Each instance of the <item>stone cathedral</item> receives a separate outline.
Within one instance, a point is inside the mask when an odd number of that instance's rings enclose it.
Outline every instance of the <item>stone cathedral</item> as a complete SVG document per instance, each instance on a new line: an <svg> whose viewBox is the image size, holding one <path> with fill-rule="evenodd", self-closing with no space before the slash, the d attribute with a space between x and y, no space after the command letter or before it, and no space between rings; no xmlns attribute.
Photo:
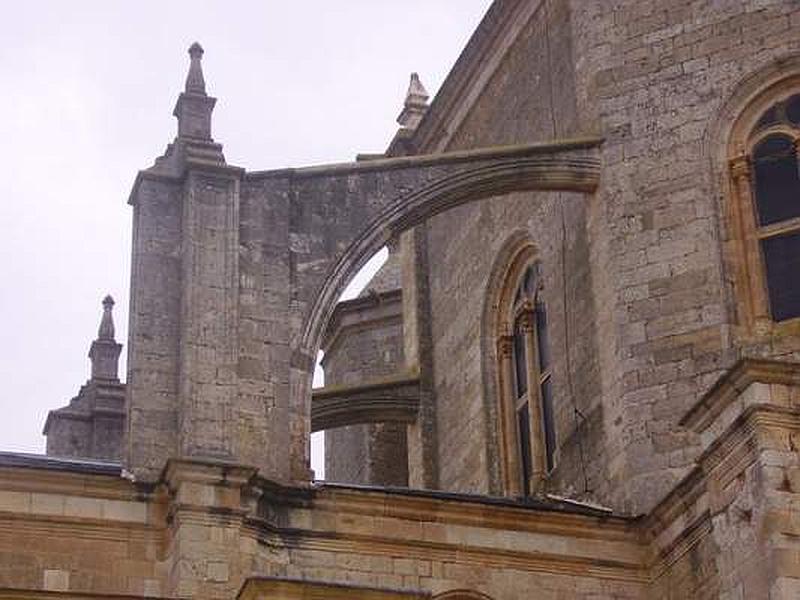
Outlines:
<svg viewBox="0 0 800 600"><path fill-rule="evenodd" d="M206 87L200 44L191 45L187 80L174 108L178 134L152 166L138 172L130 194L133 240L127 375L119 380L112 297L103 300L99 332L90 347L91 377L67 406L51 411L46 423L47 456L0 452L0 599L346 599L405 600L800 599L800 4L797 0L495 0L433 100L415 74L385 154L360 156L352 163L262 171L229 164L211 131L215 99ZM389 258L358 298L339 302L342 290L372 255L386 246ZM325 430L327 481L315 481L309 462L310 433ZM324 351L325 387L311 389L318 351Z"/></svg>

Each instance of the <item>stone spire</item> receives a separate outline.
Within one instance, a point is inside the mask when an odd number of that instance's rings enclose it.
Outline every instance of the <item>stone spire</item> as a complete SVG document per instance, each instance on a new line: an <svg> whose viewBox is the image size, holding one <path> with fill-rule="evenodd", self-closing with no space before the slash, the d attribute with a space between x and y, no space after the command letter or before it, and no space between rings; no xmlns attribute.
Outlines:
<svg viewBox="0 0 800 600"><path fill-rule="evenodd" d="M97 338L91 345L89 355L91 362L91 379L118 380L118 361L122 346L115 341L115 331L112 312L114 304L113 298L108 294L102 301L103 310Z"/></svg>
<svg viewBox="0 0 800 600"><path fill-rule="evenodd" d="M201 62L204 51L200 44L195 41L188 50L190 57L190 65L185 84L185 91L180 94L173 113L178 118L178 138L205 141L211 141L211 116L216 100L206 94L205 85Z"/></svg>
<svg viewBox="0 0 800 600"><path fill-rule="evenodd" d="M108 295L102 300L103 312L98 332L98 340L108 340L115 341L115 331L112 312L115 303L111 295Z"/></svg>
<svg viewBox="0 0 800 600"><path fill-rule="evenodd" d="M190 47L188 51L190 58L190 66L185 85L185 92L188 94L195 94L206 95L205 84L201 62L204 51L202 47L198 42L194 42Z"/></svg>
<svg viewBox="0 0 800 600"><path fill-rule="evenodd" d="M425 88L422 84L417 73L411 73L410 82L403 109L397 120L402 127L409 129L415 129L427 111L429 95Z"/></svg>

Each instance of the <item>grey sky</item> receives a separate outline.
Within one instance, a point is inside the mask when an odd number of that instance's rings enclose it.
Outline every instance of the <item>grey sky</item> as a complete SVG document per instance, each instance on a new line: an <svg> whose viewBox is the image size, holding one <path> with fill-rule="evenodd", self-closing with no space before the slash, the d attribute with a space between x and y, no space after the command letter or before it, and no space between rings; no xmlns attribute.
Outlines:
<svg viewBox="0 0 800 600"><path fill-rule="evenodd" d="M137 170L149 166L176 133L172 109L186 75L189 43L198 39L205 47L204 66L208 92L219 99L214 115L214 138L223 144L228 162L251 170L350 160L359 152L382 151L392 137L411 71L418 71L429 91L434 94L491 1L487 0L359 0L287 2L74 1L52 0L6 5L0 28L0 204L0 282L2 409L0 450L43 452L41 429L48 410L65 404L88 376L87 351L99 324L101 298L109 291L116 299L117 339L126 343L130 240L130 209L125 202Z"/></svg>

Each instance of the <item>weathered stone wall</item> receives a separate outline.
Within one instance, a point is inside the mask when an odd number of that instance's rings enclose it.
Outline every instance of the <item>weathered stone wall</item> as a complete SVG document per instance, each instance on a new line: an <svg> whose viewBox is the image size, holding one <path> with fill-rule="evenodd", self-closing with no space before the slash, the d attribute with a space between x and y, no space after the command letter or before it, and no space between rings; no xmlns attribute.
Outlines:
<svg viewBox="0 0 800 600"><path fill-rule="evenodd" d="M482 340L484 307L494 290L486 288L496 266L495 258L511 236L525 234L535 244L543 270L553 365L557 437L561 446L551 491L586 492L587 485L593 493L604 487L601 392L594 329L596 320L589 255L590 241L587 231L587 199L576 195L525 193L493 198L435 217L429 222L427 266L429 270L440 461L440 486L444 489L500 493L496 396L488 397L494 391L494 343ZM432 139L420 151L432 149L451 150L528 142L575 135L578 131L574 94L574 68L570 42L570 13L565 2L542 2L533 10L466 117L452 136ZM577 424L581 435L573 435Z"/></svg>
<svg viewBox="0 0 800 600"><path fill-rule="evenodd" d="M78 396L72 399L67 406L50 412L44 428L44 433L47 437L46 454L53 456L118 461L122 458L125 423L125 385L117 381L90 380L86 385L82 386Z"/></svg>
<svg viewBox="0 0 800 600"><path fill-rule="evenodd" d="M0 590L1 597L7 588L61 592L97 592L101 594L129 594L141 596L159 596L166 593L164 565L157 558L162 555L163 513L151 495L139 493L133 485L116 474L102 475L69 471L62 462L47 469L0 467ZM34 591L27 597L36 597Z"/></svg>
<svg viewBox="0 0 800 600"><path fill-rule="evenodd" d="M49 590L49 597L122 594L139 597L234 598L247 578L275 576L348 585L433 593L470 589L499 599L527 597L533 588L558 598L642 598L646 589L645 550L632 520L556 503L522 505L487 503L474 498L381 492L325 485L317 489L287 489L253 480L254 471L223 464L172 461L157 486L141 487L114 474L99 475L53 467L16 469L3 464L0 473L0 597L39 598L39 590Z"/></svg>
<svg viewBox="0 0 800 600"><path fill-rule="evenodd" d="M326 385L357 385L400 374L403 367L403 336L400 292L396 288L388 293L369 292L356 300L341 303L337 308L323 344L324 355L323 364ZM364 484L403 486L408 484L406 424L388 423L349 426L327 430L325 436L326 481ZM394 259L390 257L389 268L394 268ZM376 277L381 278L380 270Z"/></svg>
<svg viewBox="0 0 800 600"><path fill-rule="evenodd" d="M675 483L698 453L696 439L676 428L677 417L701 395L738 354L786 355L800 348L798 337L752 344L731 335L734 318L729 273L721 269L721 237L727 236L720 184L726 176L727 165L714 163L725 140L710 138L719 118L735 118L719 111L741 82L800 49L795 25L800 17L800 6L790 1L701 3L678 0L657 3L632 1L610 3L571 2L579 110L583 128L599 129L605 138L603 183L597 193L598 209L590 234L608 265L610 278L598 279L597 304L607 309L599 330L606 377L607 437L611 484L617 504L635 511L648 509Z"/></svg>
<svg viewBox="0 0 800 600"><path fill-rule="evenodd" d="M45 429L46 440L46 454L54 456L73 457L89 457L92 434L92 424L88 414L78 414L67 417L62 414L58 418L50 420Z"/></svg>
<svg viewBox="0 0 800 600"><path fill-rule="evenodd" d="M434 224L429 230L434 368L437 388L440 460L440 483L443 489L500 493L499 488L490 486L490 475L497 477L498 446L488 448L485 441L493 439L497 416L493 406L487 406L485 378L495 378L494 362L496 355L493 340L482 344L481 335L493 336L483 325L484 309L498 291L489 288L497 256L513 233L523 233L536 244L544 281L543 297L548 310L548 329L553 362L554 405L557 436L562 445L553 490L584 493L584 474L601 485L602 441L583 417L595 423L600 419L599 394L590 275L587 268L588 243L585 232L584 200L580 196L519 194L490 200L476 207L462 207L447 216L447 223ZM577 422L581 427L584 460L572 434ZM483 283L478 285L464 285L468 281ZM567 337L570 354L567 361Z"/></svg>
<svg viewBox="0 0 800 600"><path fill-rule="evenodd" d="M742 333L736 324L729 272L723 269L721 241L730 236L722 196L725 166L714 163L723 140L709 139L726 99L735 93L741 81L763 70L781 71L776 61L792 56L800 47L793 25L800 19L800 7L791 1L718 3L554 0L539 5L484 83L474 84L459 110L464 120L439 127L423 121L420 152L513 143L596 132L603 136L603 184L591 201L573 201L528 195L463 207L429 222L431 300L438 423L450 432L439 443L443 487L484 490L492 484L491 448L483 450L475 430L491 430L492 410L481 411L480 341L476 333L478 299L471 281L484 281L486 247L522 226L540 247L555 249L542 260L551 277L544 295L556 310L551 323L559 426L562 460L551 484L556 491L582 491L579 450L565 414L573 397L585 420L578 418L591 493L600 500L634 512L650 509L685 473L699 452L696 437L676 425L680 416L740 354L796 357L800 344L796 326ZM558 287L562 206L573 244L565 255L566 293ZM565 378L568 351L574 377Z"/></svg>

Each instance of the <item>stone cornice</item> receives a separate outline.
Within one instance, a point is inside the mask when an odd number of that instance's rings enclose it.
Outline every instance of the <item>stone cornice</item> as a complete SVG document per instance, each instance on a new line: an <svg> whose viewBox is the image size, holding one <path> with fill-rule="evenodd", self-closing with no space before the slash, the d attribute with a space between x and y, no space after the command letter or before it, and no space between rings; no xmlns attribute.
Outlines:
<svg viewBox="0 0 800 600"><path fill-rule="evenodd" d="M248 172L244 178L251 180L270 178L283 179L321 177L403 169L455 164L487 160L502 160L577 150L597 148L602 144L603 138L596 136L579 137L526 144L501 146L461 151L379 159L359 162L340 163L316 166Z"/></svg>
<svg viewBox="0 0 800 600"><path fill-rule="evenodd" d="M699 434L707 429L718 416L739 397L742 391L751 384L755 382L773 384L800 385L800 363L761 359L745 358L738 362L718 380L706 394L687 412L679 422L680 426L689 427Z"/></svg>
<svg viewBox="0 0 800 600"><path fill-rule="evenodd" d="M244 487L256 474L258 470L253 467L215 459L170 458L162 471L161 480L172 489L181 482L190 482L229 487Z"/></svg>
<svg viewBox="0 0 800 600"><path fill-rule="evenodd" d="M177 185L185 181L189 171L194 170L226 176L231 179L242 179L245 175L245 169L223 163L217 163L196 158L185 158L179 171L173 172L166 171L153 167L138 171L128 198L128 205L136 206L140 187L144 181L156 182Z"/></svg>
<svg viewBox="0 0 800 600"><path fill-rule="evenodd" d="M636 529L638 519L558 501L537 498L517 499L426 490L390 489L323 484L316 487L313 503L314 508L341 513L361 515L365 517L388 517L417 522L428 521L442 524L476 526L489 529L546 533L570 532L586 537L619 540L628 539ZM599 525L604 530L599 534Z"/></svg>
<svg viewBox="0 0 800 600"><path fill-rule="evenodd" d="M786 427L800 429L800 414L792 410L768 404L757 404L747 407L697 459L697 464L664 498L644 519L644 528L654 536L658 535L685 511L687 507L696 503L701 496L707 492L708 479L711 474L722 482L728 482L756 459L757 445L754 441L758 427Z"/></svg>
<svg viewBox="0 0 800 600"><path fill-rule="evenodd" d="M82 488L88 483L80 478L89 478L106 486L109 481L122 486L130 486L130 482L121 478L122 469L120 463L100 461L89 459L76 459L18 453L0 452L0 482L8 482L12 478L28 481L34 481L40 484L47 482L62 481L68 486L72 485Z"/></svg>
<svg viewBox="0 0 800 600"><path fill-rule="evenodd" d="M377 422L398 422L411 423L416 420L419 404L419 378L406 375L376 380L359 385L340 385L324 387L312 391L311 416L311 431L317 431L349 425Z"/></svg>

